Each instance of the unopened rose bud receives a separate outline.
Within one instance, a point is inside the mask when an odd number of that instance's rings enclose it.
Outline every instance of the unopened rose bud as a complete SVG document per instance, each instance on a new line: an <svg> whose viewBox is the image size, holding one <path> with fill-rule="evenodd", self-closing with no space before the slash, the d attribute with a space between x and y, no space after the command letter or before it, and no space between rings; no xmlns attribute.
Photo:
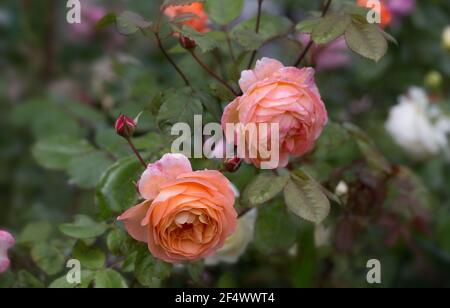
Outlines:
<svg viewBox="0 0 450 308"><path fill-rule="evenodd" d="M443 30L442 39L442 43L445 49L449 50L450 52L450 25Z"/></svg>
<svg viewBox="0 0 450 308"><path fill-rule="evenodd" d="M240 168L242 161L242 159L237 157L232 157L234 158L226 158L223 162L223 170L224 170L231 173L235 172Z"/></svg>
<svg viewBox="0 0 450 308"><path fill-rule="evenodd" d="M125 138L129 138L132 137L136 129L136 124L134 120L122 114L123 115L120 115L116 122L115 127L116 133L121 136Z"/></svg>
<svg viewBox="0 0 450 308"><path fill-rule="evenodd" d="M192 50L196 48L196 42L193 40L185 36L180 36L180 45L187 50Z"/></svg>
<svg viewBox="0 0 450 308"><path fill-rule="evenodd" d="M436 89L438 88L442 85L443 79L442 75L437 71L430 71L425 77L425 82L426 86L432 89Z"/></svg>

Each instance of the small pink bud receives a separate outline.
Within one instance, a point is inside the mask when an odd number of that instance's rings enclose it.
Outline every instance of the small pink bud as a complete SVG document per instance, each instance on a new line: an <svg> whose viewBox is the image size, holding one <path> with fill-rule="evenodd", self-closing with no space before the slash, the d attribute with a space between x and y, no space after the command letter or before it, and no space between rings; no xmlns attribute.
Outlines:
<svg viewBox="0 0 450 308"><path fill-rule="evenodd" d="M121 114L117 120L115 126L116 133L121 136L125 138L129 138L132 137L136 129L136 124L134 120L122 114Z"/></svg>
<svg viewBox="0 0 450 308"><path fill-rule="evenodd" d="M234 158L225 158L223 162L223 170L232 173L236 172L240 167L242 162L242 159L237 157L232 157Z"/></svg>
<svg viewBox="0 0 450 308"><path fill-rule="evenodd" d="M196 48L196 42L193 40L185 36L180 36L180 45L187 50L192 50Z"/></svg>

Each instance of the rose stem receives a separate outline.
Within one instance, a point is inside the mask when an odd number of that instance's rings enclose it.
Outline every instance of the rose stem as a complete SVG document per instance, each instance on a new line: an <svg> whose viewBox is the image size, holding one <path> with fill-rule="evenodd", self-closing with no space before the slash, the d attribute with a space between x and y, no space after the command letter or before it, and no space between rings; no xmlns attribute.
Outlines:
<svg viewBox="0 0 450 308"><path fill-rule="evenodd" d="M262 10L262 6L263 0L258 0L258 12L256 24L256 28L255 31L257 35L259 32L260 27ZM253 51L250 61L247 67L247 69L251 69L252 66L257 54L258 50L254 50L256 51Z"/></svg>
<svg viewBox="0 0 450 308"><path fill-rule="evenodd" d="M311 38L308 43L299 57L294 66L297 67L302 63L303 59L304 59L311 48L313 44L313 40ZM322 12L322 17L324 17L327 13L330 7L332 0L327 0L327 3L326 3Z"/></svg>
<svg viewBox="0 0 450 308"><path fill-rule="evenodd" d="M233 95L238 96L239 96L239 93L235 90L223 79L219 76L205 64L201 61L199 57L197 56L193 50L190 51L190 52L193 57L202 68L207 72L214 78L225 86Z"/></svg>
<svg viewBox="0 0 450 308"><path fill-rule="evenodd" d="M140 162L144 167L145 168L147 168L147 165L139 153L132 141L130 137L126 138L125 138L133 151L136 156Z"/></svg>
<svg viewBox="0 0 450 308"><path fill-rule="evenodd" d="M191 87L191 85L188 79L185 74L184 74L180 68L170 56L165 49L160 38L159 33L156 32L154 33L157 41L157 44L159 48L168 61L169 61L178 73L183 80L186 85L186 86Z"/></svg>

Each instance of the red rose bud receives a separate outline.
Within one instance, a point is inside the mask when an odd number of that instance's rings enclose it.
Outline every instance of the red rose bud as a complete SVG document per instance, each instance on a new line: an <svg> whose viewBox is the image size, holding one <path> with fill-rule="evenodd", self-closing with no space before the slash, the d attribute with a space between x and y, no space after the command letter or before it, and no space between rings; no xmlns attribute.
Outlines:
<svg viewBox="0 0 450 308"><path fill-rule="evenodd" d="M115 127L116 133L121 136L125 138L129 138L133 136L134 133L136 128L136 124L134 120L122 114L123 115L120 115L116 122Z"/></svg>
<svg viewBox="0 0 450 308"><path fill-rule="evenodd" d="M185 36L180 36L180 45L184 48L188 50L192 50L196 48L196 42Z"/></svg>
<svg viewBox="0 0 450 308"><path fill-rule="evenodd" d="M224 170L231 173L235 172L240 168L242 161L242 159L237 157L232 157L234 158L228 158L224 159L223 164L223 170Z"/></svg>

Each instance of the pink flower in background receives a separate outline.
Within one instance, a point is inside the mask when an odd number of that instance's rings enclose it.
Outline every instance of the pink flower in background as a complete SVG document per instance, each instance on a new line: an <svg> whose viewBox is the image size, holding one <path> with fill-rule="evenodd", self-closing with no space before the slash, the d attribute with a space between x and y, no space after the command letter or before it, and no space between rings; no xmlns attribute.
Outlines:
<svg viewBox="0 0 450 308"><path fill-rule="evenodd" d="M351 57L348 51L348 48L346 44L345 39L341 37L328 44L319 46L314 44L310 51L311 62L314 64L317 71L322 71L333 70L348 67L351 63ZM301 34L299 38L302 44L305 45L310 41L310 34Z"/></svg>
<svg viewBox="0 0 450 308"><path fill-rule="evenodd" d="M13 237L10 233L6 231L0 230L0 274L5 272L10 266L10 261L7 254L9 249L14 245L15 241Z"/></svg>
<svg viewBox="0 0 450 308"><path fill-rule="evenodd" d="M416 3L415 0L386 0L386 4L388 8L394 16L399 17L406 16L410 14L414 11L416 7Z"/></svg>
<svg viewBox="0 0 450 308"><path fill-rule="evenodd" d="M124 222L127 231L134 239L147 243L149 250L153 256L167 262L174 263L186 261L193 261L210 256L222 247L228 237L235 232L237 221L237 214L234 208L235 197L231 184L226 177L219 172L214 170L193 171L190 162L183 154L166 154L159 161L148 165L139 182L139 192L146 201L131 208L117 219Z"/></svg>
<svg viewBox="0 0 450 308"><path fill-rule="evenodd" d="M279 124L279 162L270 168L279 168L284 167L288 164L289 156L299 157L312 150L328 119L326 109L314 80L315 71L311 68L286 67L279 61L268 58L264 58L256 62L255 70L246 70L241 73L240 86L243 92L242 96L238 97L226 107L222 117L222 125L225 130L228 123L239 123L245 125L254 123L257 127L261 124ZM245 133L240 138L258 140L270 140L271 136L267 131L267 136L261 136L261 131L255 131L260 135L247 137ZM252 163L259 168L264 161L258 153L258 158L245 157L246 163ZM246 146L258 148L258 145L251 144Z"/></svg>
<svg viewBox="0 0 450 308"><path fill-rule="evenodd" d="M74 39L87 39L91 37L95 34L95 26L98 21L106 14L105 8L99 6L83 4L81 7L81 23L70 24L70 36Z"/></svg>

